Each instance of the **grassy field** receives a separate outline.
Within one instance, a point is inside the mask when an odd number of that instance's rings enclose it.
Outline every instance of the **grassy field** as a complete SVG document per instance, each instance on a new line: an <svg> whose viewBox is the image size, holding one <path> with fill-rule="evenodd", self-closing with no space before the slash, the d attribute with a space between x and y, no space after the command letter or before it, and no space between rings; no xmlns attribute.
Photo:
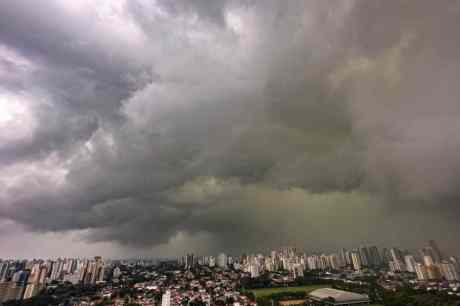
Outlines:
<svg viewBox="0 0 460 306"><path fill-rule="evenodd" d="M255 296L257 298L270 295L275 293L286 292L297 292L304 291L309 292L316 289L327 287L330 287L327 285L308 285L308 286L286 287L267 288L255 289L250 290Z"/></svg>

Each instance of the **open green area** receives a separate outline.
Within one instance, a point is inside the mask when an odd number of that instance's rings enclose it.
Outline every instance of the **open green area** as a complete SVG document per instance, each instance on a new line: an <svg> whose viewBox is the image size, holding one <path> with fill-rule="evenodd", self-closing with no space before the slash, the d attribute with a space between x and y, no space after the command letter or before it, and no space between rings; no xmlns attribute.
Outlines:
<svg viewBox="0 0 460 306"><path fill-rule="evenodd" d="M263 288L259 289L255 289L247 290L254 294L255 298L259 298L272 295L273 294L284 292L310 292L316 289L328 287L331 287L328 285L304 285L306 286L285 287Z"/></svg>

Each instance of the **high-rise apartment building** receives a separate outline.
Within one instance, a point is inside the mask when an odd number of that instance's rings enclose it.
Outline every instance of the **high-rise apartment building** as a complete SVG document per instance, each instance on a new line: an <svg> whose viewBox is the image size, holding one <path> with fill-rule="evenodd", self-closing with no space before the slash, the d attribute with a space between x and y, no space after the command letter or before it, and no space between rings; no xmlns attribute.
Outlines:
<svg viewBox="0 0 460 306"><path fill-rule="evenodd" d="M171 292L172 291L168 290L162 295L161 306L170 306L171 304Z"/></svg>
<svg viewBox="0 0 460 306"><path fill-rule="evenodd" d="M436 265L430 265L432 266L427 266L426 268L428 275L428 279L433 280L438 280L442 278L441 272L438 266Z"/></svg>
<svg viewBox="0 0 460 306"><path fill-rule="evenodd" d="M406 270L409 272L415 273L416 272L415 270L416 262L413 255L405 255L404 257L405 267L406 265Z"/></svg>
<svg viewBox="0 0 460 306"><path fill-rule="evenodd" d="M440 265L440 271L442 276L448 281L458 281L459 279L459 275L453 263L447 262L448 261L443 261Z"/></svg>
<svg viewBox="0 0 460 306"><path fill-rule="evenodd" d="M381 265L382 264L381 259L381 257L378 249L376 246L372 246L368 249L369 251L369 256L370 266L373 267L377 267Z"/></svg>
<svg viewBox="0 0 460 306"><path fill-rule="evenodd" d="M354 270L359 271L361 271L362 267L361 258L358 252L357 251L353 251L351 254L352 262Z"/></svg>
<svg viewBox="0 0 460 306"><path fill-rule="evenodd" d="M406 268L403 260L404 260L402 251L397 248L391 248L390 250L391 260L389 264L393 271L402 272L406 271Z"/></svg>
<svg viewBox="0 0 460 306"><path fill-rule="evenodd" d="M432 257L433 256L428 255L424 255L426 256L423 256L423 261L425 265L426 266L428 267L434 265L434 261Z"/></svg>
<svg viewBox="0 0 460 306"><path fill-rule="evenodd" d="M428 274L426 267L422 264L420 263L416 263L415 268L416 276L417 274L417 279L420 280L425 281L423 280L428 280L429 277Z"/></svg>
<svg viewBox="0 0 460 306"><path fill-rule="evenodd" d="M217 257L217 266L223 269L226 269L227 267L227 255L224 253L220 253Z"/></svg>
<svg viewBox="0 0 460 306"><path fill-rule="evenodd" d="M367 247L363 246L361 246L358 250L362 266L368 267L370 266L369 253Z"/></svg>

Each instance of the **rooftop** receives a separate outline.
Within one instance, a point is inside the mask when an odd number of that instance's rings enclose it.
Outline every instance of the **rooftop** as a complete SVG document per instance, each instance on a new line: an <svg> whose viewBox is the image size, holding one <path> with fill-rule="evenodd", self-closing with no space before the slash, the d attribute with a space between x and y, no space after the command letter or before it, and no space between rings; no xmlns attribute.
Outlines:
<svg viewBox="0 0 460 306"><path fill-rule="evenodd" d="M309 294L309 297L315 300L319 301L328 299L332 298L338 304L342 303L359 302L368 302L369 300L368 296L364 294L360 294L331 288L322 288L311 291Z"/></svg>

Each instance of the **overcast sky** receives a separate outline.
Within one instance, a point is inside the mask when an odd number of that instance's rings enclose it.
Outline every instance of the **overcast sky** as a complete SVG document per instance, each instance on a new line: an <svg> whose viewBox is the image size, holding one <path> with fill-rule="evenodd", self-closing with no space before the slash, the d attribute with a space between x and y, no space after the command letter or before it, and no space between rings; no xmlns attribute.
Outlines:
<svg viewBox="0 0 460 306"><path fill-rule="evenodd" d="M0 2L0 257L90 256L98 254L111 257L180 255L189 250L203 255L220 251L236 253L293 245L308 251L326 250L370 244L408 248L422 247L427 239L436 239L442 250L460 255L460 38L460 1L351 1L301 1L77 0L45 1L17 0Z"/></svg>

